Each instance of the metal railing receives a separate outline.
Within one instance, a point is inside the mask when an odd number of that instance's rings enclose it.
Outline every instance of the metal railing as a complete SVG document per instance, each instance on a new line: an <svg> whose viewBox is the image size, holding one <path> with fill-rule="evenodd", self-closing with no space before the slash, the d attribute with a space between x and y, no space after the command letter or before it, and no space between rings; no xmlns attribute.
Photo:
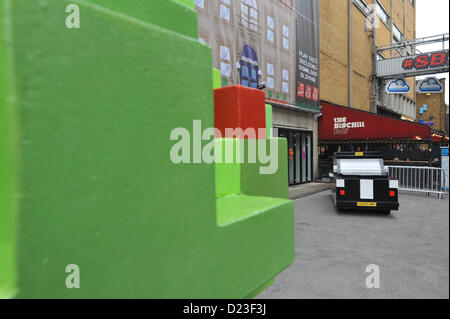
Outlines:
<svg viewBox="0 0 450 319"><path fill-rule="evenodd" d="M399 182L399 190L402 191L419 192L428 194L437 194L439 199L444 195L449 195L448 184L448 170L440 168L426 167L388 166L389 172L389 176Z"/></svg>

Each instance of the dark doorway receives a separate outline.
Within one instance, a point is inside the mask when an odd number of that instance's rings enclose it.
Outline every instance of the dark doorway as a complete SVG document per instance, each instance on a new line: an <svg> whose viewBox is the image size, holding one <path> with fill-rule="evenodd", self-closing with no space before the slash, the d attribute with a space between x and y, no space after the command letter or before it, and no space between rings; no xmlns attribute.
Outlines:
<svg viewBox="0 0 450 319"><path fill-rule="evenodd" d="M288 172L289 186L293 186L302 184L312 182L313 176L312 172L313 164L312 158L313 154L313 145L312 132L287 129L279 129L279 137L287 138L288 144Z"/></svg>

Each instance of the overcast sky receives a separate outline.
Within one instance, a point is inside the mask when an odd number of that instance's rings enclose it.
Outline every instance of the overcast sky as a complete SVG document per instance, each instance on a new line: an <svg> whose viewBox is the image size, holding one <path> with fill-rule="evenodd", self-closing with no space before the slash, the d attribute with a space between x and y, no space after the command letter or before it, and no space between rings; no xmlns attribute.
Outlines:
<svg viewBox="0 0 450 319"><path fill-rule="evenodd" d="M417 24L417 36L418 38L440 34L449 33L449 0L416 0ZM446 103L449 104L449 73L435 75L439 78L447 77L446 96ZM438 50L442 49L442 44L430 47L429 50ZM419 47L420 51L424 52L426 47ZM446 47L448 50L448 42Z"/></svg>

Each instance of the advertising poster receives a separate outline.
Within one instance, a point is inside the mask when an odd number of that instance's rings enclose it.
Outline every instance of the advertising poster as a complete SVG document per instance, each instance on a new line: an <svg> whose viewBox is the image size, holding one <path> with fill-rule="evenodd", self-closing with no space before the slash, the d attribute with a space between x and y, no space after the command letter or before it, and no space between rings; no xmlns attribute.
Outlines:
<svg viewBox="0 0 450 319"><path fill-rule="evenodd" d="M221 71L221 80L222 86L235 85L241 85L257 89L264 89L268 103L315 109L319 109L319 6L318 1L312 0L195 0L195 6L199 19L199 40L211 46L213 54L213 66Z"/></svg>

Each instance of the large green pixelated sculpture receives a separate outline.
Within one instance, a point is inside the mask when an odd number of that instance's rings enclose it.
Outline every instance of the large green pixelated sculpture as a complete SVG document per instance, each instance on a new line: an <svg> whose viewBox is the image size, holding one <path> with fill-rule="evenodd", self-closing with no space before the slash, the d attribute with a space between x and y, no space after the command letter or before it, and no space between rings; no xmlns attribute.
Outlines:
<svg viewBox="0 0 450 319"><path fill-rule="evenodd" d="M259 163L227 167L240 177L239 183L231 186L235 191L216 194L216 174L214 164L173 164L169 155L173 145L169 137L175 127L192 129L193 120L201 120L203 127L214 127L212 59L210 48L198 42L196 16L191 1L149 0L34 1L24 0L0 0L0 297L35 298L238 298L253 297L294 259L293 204L287 198L286 143L280 140L279 172L266 178L255 173ZM72 3L80 6L81 26L78 30L65 28L66 6ZM76 264L80 269L80 288L66 288L66 266ZM272 192L266 184L272 183L282 189ZM223 178L220 167L217 171L217 184ZM235 139L232 143L246 143Z"/></svg>

